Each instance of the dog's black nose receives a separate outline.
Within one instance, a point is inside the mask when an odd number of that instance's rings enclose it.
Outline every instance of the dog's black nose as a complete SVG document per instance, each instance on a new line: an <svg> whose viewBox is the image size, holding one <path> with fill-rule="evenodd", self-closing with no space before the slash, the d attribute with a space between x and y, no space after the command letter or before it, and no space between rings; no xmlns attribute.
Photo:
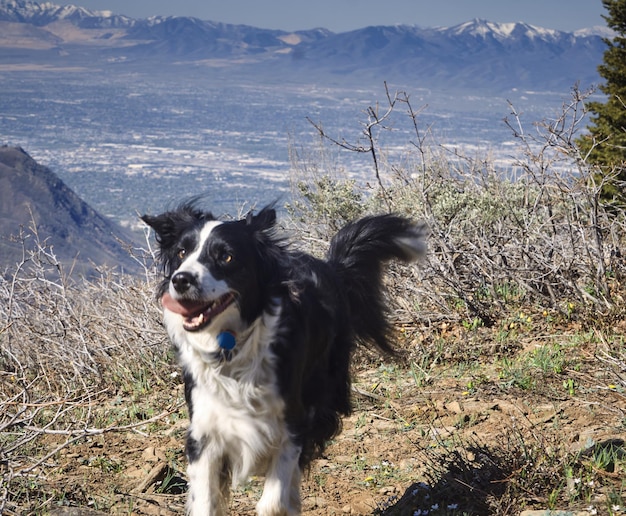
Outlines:
<svg viewBox="0 0 626 516"><path fill-rule="evenodd" d="M177 292L182 293L186 292L190 287L193 284L194 278L192 274L188 272L177 272L171 279L172 284Z"/></svg>

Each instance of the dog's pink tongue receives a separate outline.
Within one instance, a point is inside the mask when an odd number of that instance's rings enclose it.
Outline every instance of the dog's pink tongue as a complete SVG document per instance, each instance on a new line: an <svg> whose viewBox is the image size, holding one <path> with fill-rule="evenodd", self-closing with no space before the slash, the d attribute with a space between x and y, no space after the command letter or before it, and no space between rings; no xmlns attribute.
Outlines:
<svg viewBox="0 0 626 516"><path fill-rule="evenodd" d="M163 307L173 312L181 315L184 317L190 317L196 315L201 312L205 305L204 303L193 301L177 301L168 293L166 293L162 296L161 301Z"/></svg>

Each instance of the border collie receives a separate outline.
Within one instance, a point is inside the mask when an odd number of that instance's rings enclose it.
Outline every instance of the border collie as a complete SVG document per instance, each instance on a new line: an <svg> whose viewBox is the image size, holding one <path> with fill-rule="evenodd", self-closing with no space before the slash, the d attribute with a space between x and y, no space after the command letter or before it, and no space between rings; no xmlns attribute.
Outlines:
<svg viewBox="0 0 626 516"><path fill-rule="evenodd" d="M382 265L391 258L408 262L419 258L425 251L424 228L396 215L369 216L348 224L333 238L325 261L292 249L275 233L276 210L269 206L238 221L220 221L191 202L157 216L144 215L141 219L154 229L164 276L157 293L164 309L164 324L182 365L190 422L186 439L189 484L187 512L194 516L227 514L230 488L253 475L265 476L264 489L255 509L260 516L284 516L300 514L300 473L324 448L325 444L340 431L340 417L350 414L350 358L357 342L372 344L386 355L395 352L389 342L382 283Z"/></svg>

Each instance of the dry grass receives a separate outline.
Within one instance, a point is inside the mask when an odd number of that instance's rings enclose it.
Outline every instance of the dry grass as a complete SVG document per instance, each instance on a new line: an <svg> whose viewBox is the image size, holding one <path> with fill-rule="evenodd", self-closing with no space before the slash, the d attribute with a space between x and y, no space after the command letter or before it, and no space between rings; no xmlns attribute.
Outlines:
<svg viewBox="0 0 626 516"><path fill-rule="evenodd" d="M0 458L2 466L2 494L0 512L8 510L26 496L35 507L44 500L30 500L33 490L25 487L34 479L42 478L59 452L77 442L109 432L123 432L163 418L180 408L180 400L164 400L160 413L146 414L121 405L114 410L110 408L110 400L130 398L165 384L177 385L170 377L175 370L169 346L160 323L160 311L153 298L151 282L102 270L99 279L88 282L71 278L56 259L53 250L38 242L37 235L33 231L34 248L27 249L25 240L23 261L0 278L0 391Z"/></svg>

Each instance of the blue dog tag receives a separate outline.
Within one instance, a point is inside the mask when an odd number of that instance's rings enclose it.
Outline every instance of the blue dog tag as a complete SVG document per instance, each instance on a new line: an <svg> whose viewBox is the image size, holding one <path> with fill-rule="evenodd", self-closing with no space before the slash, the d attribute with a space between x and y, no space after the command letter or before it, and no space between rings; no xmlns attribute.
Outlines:
<svg viewBox="0 0 626 516"><path fill-rule="evenodd" d="M223 349L229 351L235 347L236 343L235 336L232 332L225 331L217 335L217 341L219 346Z"/></svg>

